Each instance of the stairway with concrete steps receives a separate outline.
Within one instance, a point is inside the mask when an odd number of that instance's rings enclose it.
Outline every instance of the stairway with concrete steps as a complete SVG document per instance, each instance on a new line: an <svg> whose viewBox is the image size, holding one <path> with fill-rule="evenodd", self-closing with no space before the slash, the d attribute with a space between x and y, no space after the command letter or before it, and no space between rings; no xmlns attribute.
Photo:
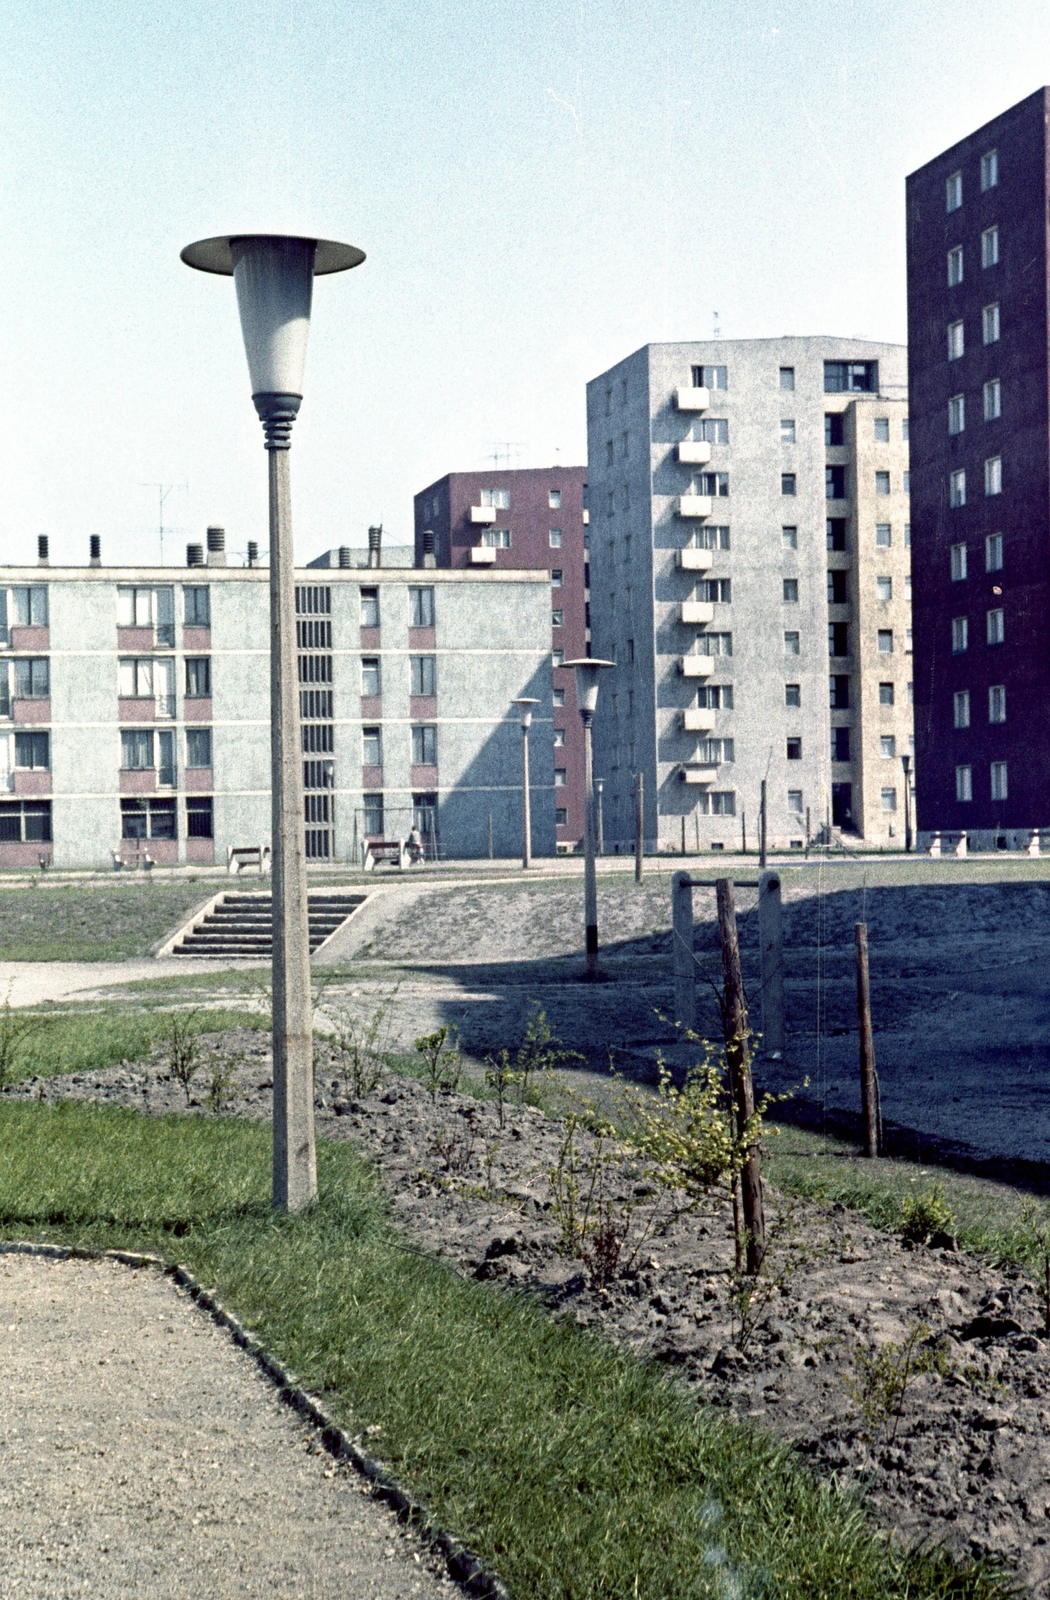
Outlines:
<svg viewBox="0 0 1050 1600"><path fill-rule="evenodd" d="M173 955L229 957L269 957L272 952L272 899L270 894L229 894L178 941L172 950ZM310 892L308 899L311 954L329 937L366 898L363 894L332 892Z"/></svg>

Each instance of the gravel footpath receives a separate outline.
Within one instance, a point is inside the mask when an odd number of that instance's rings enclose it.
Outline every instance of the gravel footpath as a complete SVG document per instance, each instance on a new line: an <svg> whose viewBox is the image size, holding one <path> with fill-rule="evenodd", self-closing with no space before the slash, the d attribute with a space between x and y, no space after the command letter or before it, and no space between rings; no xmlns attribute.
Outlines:
<svg viewBox="0 0 1050 1600"><path fill-rule="evenodd" d="M0 1584L4 1597L46 1600L148 1596L161 1600L211 1600L255 1596L309 1600L432 1600L460 1592L384 1506L369 1497L359 1478L320 1449L315 1430L284 1407L252 1361L171 1282L157 1273L109 1263L4 1255L0 1257L0 1321L5 1356L0 1405Z"/></svg>

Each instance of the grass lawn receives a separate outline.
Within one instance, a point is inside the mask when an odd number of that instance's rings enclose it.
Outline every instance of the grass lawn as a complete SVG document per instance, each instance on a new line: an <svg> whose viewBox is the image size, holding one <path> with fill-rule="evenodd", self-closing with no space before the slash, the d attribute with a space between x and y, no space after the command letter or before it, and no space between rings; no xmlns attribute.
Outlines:
<svg viewBox="0 0 1050 1600"><path fill-rule="evenodd" d="M135 1011L115 1006L95 1009L53 1008L37 1011L0 1011L0 1087L5 1077L4 1047L24 1021L42 1019L42 1025L13 1044L6 1067L8 1080L64 1074L97 1072L125 1061L133 1063L147 1060L153 1047L171 1038L171 1013L158 1010ZM192 1033L215 1032L237 1027L269 1029L269 1017L261 1012L231 1009L201 1009L189 1020Z"/></svg>
<svg viewBox="0 0 1050 1600"><path fill-rule="evenodd" d="M145 957L201 903L215 890L209 882L191 878L179 882L119 881L107 886L42 883L31 887L0 889L0 961L98 961Z"/></svg>
<svg viewBox="0 0 1050 1600"><path fill-rule="evenodd" d="M371 1169L346 1144L318 1144L321 1202L301 1217L274 1216L269 1209L269 1131L234 1119L148 1118L133 1112L69 1102L0 1104L0 1236L151 1250L187 1263L353 1431L372 1426L370 1448L500 1575L518 1600L691 1600L704 1596L796 1596L814 1600L1005 1596L1009 1587L988 1569L958 1567L942 1555L896 1553L854 1504L816 1482L779 1446L712 1411L701 1410L663 1373L517 1297L476 1286L404 1245L391 1229Z"/></svg>

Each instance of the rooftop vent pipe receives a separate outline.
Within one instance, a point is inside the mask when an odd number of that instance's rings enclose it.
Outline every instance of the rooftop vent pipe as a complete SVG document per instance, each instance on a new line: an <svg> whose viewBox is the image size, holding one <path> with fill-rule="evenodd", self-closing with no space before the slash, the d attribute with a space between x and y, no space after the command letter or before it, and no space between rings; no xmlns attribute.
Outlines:
<svg viewBox="0 0 1050 1600"><path fill-rule="evenodd" d="M91 567L101 567L101 543L100 536L95 535L89 536L89 563Z"/></svg>
<svg viewBox="0 0 1050 1600"><path fill-rule="evenodd" d="M423 530L422 539L423 560L422 564L424 568L432 569L436 567L435 548L435 537L433 529L428 528Z"/></svg>
<svg viewBox="0 0 1050 1600"><path fill-rule="evenodd" d="M221 527L210 526L206 530L207 552L208 550L207 565L212 566L224 567L226 563L225 546L225 530Z"/></svg>
<svg viewBox="0 0 1050 1600"><path fill-rule="evenodd" d="M368 561L369 567L377 568L381 567L381 557L382 525L371 525L368 530Z"/></svg>
<svg viewBox="0 0 1050 1600"><path fill-rule="evenodd" d="M204 566L204 553L202 545L195 543L187 544L186 551L187 567L200 567Z"/></svg>
<svg viewBox="0 0 1050 1600"><path fill-rule="evenodd" d="M247 564L250 569L258 566L259 552L257 541L249 540L247 546Z"/></svg>
<svg viewBox="0 0 1050 1600"><path fill-rule="evenodd" d="M41 534L37 539L38 553L38 565L45 566L49 564L49 537Z"/></svg>
<svg viewBox="0 0 1050 1600"><path fill-rule="evenodd" d="M338 550L338 566L342 569L346 569L351 567L351 548L348 546L340 546Z"/></svg>

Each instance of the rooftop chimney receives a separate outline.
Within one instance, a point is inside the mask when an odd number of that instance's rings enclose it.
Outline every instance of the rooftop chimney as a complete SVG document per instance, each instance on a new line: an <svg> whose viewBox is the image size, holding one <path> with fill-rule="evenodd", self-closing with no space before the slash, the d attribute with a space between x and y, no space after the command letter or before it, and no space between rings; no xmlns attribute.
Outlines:
<svg viewBox="0 0 1050 1600"><path fill-rule="evenodd" d="M368 567L377 568L381 567L381 555L382 525L373 525L368 528Z"/></svg>
<svg viewBox="0 0 1050 1600"><path fill-rule="evenodd" d="M200 544L192 543L187 545L186 549L187 563L187 567L200 567L204 566L204 555L203 548Z"/></svg>
<svg viewBox="0 0 1050 1600"><path fill-rule="evenodd" d="M257 541L249 540L247 546L247 564L250 569L258 566L258 562L259 554Z"/></svg>
<svg viewBox="0 0 1050 1600"><path fill-rule="evenodd" d="M339 568L350 568L351 564L351 549L347 546L340 546L338 552L338 564Z"/></svg>
<svg viewBox="0 0 1050 1600"><path fill-rule="evenodd" d="M207 549L208 553L207 562L208 566L217 566L222 567L226 566L225 543L225 530L220 527L210 526L206 531Z"/></svg>
<svg viewBox="0 0 1050 1600"><path fill-rule="evenodd" d="M39 535L37 539L38 553L38 565L45 566L49 565L49 541L48 536L43 535Z"/></svg>
<svg viewBox="0 0 1050 1600"><path fill-rule="evenodd" d="M92 567L101 567L101 543L100 536L96 535L89 536L89 565Z"/></svg>
<svg viewBox="0 0 1050 1600"><path fill-rule="evenodd" d="M422 537L423 559L422 564L424 568L432 569L436 567L435 548L435 535L432 529L428 528L423 531Z"/></svg>

